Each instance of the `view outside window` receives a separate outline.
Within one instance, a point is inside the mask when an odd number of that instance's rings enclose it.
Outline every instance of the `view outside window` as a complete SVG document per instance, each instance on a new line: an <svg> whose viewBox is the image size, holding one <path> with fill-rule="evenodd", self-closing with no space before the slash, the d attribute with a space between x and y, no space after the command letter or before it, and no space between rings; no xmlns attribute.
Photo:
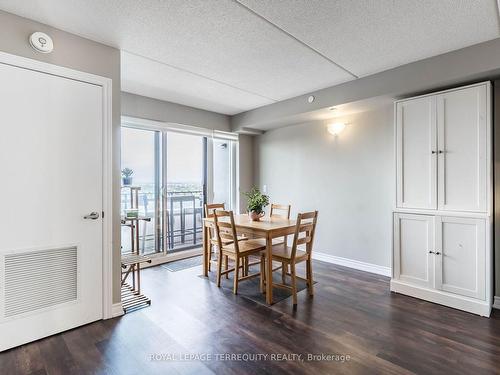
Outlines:
<svg viewBox="0 0 500 375"><path fill-rule="evenodd" d="M141 253L150 253L160 251L161 222L159 212L161 184L159 178L159 172L161 168L161 161L159 154L161 145L159 132L132 128L122 127L121 150L121 162L122 170L127 169L133 171L129 181L122 178L121 200L122 218L126 218L128 211L137 207L140 220L122 220L122 252L129 252L132 248L132 234L131 225L139 225L139 249Z"/></svg>
<svg viewBox="0 0 500 375"><path fill-rule="evenodd" d="M206 137L170 131L157 131L122 126L121 150L122 188L121 187L122 253L133 251L143 254L178 251L202 246L202 228L203 208L206 193L205 178L207 172L206 159L207 146L213 147L212 177L214 197L213 202L224 203L227 209L233 209L234 169L233 157L234 141L229 140L213 139L213 145Z"/></svg>
<svg viewBox="0 0 500 375"><path fill-rule="evenodd" d="M168 219L168 249L173 250L201 245L202 237L202 221L204 198L204 147L205 137L172 132L166 134L167 140L166 152L167 170L167 182L166 186Z"/></svg>

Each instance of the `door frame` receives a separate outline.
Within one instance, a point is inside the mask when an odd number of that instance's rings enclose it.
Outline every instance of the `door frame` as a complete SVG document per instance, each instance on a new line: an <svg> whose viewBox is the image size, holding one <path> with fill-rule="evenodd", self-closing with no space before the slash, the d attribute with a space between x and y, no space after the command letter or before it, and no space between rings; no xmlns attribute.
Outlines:
<svg viewBox="0 0 500 375"><path fill-rule="evenodd" d="M103 175L102 182L102 207L103 211L102 224L102 301L102 313L101 319L108 319L118 315L121 310L121 306L113 306L113 207L112 203L113 199L112 130L112 79L28 58L7 53L0 51L0 64L8 65L87 83L102 87L103 97L102 110L103 114L102 123L102 152L103 160L102 171Z"/></svg>

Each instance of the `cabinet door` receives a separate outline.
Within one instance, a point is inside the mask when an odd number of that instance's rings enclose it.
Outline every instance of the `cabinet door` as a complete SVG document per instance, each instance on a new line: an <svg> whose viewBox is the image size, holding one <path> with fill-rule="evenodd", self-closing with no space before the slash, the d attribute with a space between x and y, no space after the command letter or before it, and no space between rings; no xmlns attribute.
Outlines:
<svg viewBox="0 0 500 375"><path fill-rule="evenodd" d="M430 288L434 288L434 267L432 254L428 251L434 251L434 217L426 215L406 214L394 214L394 278L412 284Z"/></svg>
<svg viewBox="0 0 500 375"><path fill-rule="evenodd" d="M485 299L485 276L486 268L485 264L486 244L485 232L486 224L484 219L448 217L436 217L436 252L435 256L436 272L436 288L441 290L474 298Z"/></svg>
<svg viewBox="0 0 500 375"><path fill-rule="evenodd" d="M438 159L438 208L443 210L486 212L487 208L487 115L487 85L481 85L437 95Z"/></svg>
<svg viewBox="0 0 500 375"><path fill-rule="evenodd" d="M410 208L437 209L436 199L436 167L437 163L436 146L436 116L435 97L431 96L396 103L396 143L397 165L397 207Z"/></svg>

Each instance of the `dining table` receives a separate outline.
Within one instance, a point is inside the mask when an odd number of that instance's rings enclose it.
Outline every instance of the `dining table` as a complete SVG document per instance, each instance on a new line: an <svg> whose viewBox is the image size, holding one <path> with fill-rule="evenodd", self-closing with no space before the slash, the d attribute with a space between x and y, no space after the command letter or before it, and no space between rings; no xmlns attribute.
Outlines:
<svg viewBox="0 0 500 375"><path fill-rule="evenodd" d="M270 305L273 303L272 250L272 239L294 234L295 228L296 220L274 217L263 217L258 221L252 221L248 214L234 215L234 223L236 228L237 234L243 234L251 238L264 238L266 242L266 303ZM208 277L210 257L210 241L209 232L211 228L214 228L214 218L203 218L203 272L204 276ZM229 218L223 218L219 220L227 221Z"/></svg>

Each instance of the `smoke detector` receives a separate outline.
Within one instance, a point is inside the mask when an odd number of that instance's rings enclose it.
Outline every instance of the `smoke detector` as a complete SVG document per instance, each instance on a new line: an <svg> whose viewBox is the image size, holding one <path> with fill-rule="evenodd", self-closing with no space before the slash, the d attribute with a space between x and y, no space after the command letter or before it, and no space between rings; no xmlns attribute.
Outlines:
<svg viewBox="0 0 500 375"><path fill-rule="evenodd" d="M52 52L54 47L53 42L51 37L44 33L40 32L36 32L30 35L29 41L32 48L39 52L44 53L48 53Z"/></svg>

